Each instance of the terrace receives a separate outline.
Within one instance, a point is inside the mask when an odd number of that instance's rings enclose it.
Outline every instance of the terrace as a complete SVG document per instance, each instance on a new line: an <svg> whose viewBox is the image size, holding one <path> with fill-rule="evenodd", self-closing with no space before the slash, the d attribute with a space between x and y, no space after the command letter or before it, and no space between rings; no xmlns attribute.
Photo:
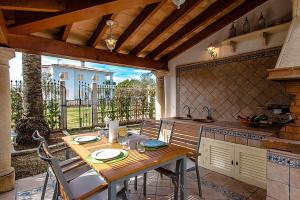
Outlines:
<svg viewBox="0 0 300 200"><path fill-rule="evenodd" d="M157 199L240 199L295 200L300 198L300 144L299 97L300 93L299 70L299 30L300 0L109 0L103 1L87 0L83 2L67 0L24 0L14 1L0 0L0 111L0 199L94 199ZM52 56L96 63L151 70L156 79L154 87L124 88L113 85L98 85L95 78L86 83L78 82L78 102L68 103L66 97L65 76L61 74L59 82L41 83L41 55ZM17 51L23 53L23 75L24 83L10 82L9 63ZM22 151L12 151L11 129L17 130L17 144L32 145L34 149ZM103 128L109 122L109 129Z"/></svg>

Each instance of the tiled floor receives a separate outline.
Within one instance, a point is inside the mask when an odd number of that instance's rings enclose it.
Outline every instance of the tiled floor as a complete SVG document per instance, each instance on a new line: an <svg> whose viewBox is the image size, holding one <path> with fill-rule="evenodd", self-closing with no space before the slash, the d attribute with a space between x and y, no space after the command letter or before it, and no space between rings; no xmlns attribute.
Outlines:
<svg viewBox="0 0 300 200"><path fill-rule="evenodd" d="M266 191L258 188L238 181L228 177L203 168L201 168L200 172L202 179L202 183L203 199L208 200L221 200L225 199L236 200L266 200ZM129 192L128 196L130 200L146 199L153 200L157 200L172 199L173 193L173 185L168 177L162 177L154 171L148 172L147 185L147 197L143 196L142 184L143 176L138 177L138 191L134 190L133 179L129 183ZM31 200L40 199L41 189L44 179L44 175L38 175L36 176L18 180L16 186L16 190L10 193L0 195L0 199L10 200L13 199L22 200ZM189 172L187 175L186 191L188 200L193 200L202 199L198 196L198 192L195 172ZM46 199L51 199L54 186L54 180L52 179L48 185Z"/></svg>

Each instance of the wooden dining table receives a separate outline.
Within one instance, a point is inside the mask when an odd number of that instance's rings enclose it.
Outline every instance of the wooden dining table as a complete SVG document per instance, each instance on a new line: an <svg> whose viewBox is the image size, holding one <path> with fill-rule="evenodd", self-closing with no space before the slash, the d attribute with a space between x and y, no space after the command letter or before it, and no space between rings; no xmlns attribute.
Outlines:
<svg viewBox="0 0 300 200"><path fill-rule="evenodd" d="M128 149L128 157L117 162L111 163L98 164L91 162L88 158L91 153L99 149L110 148L122 149L121 145L117 143L109 143L107 138L105 137L98 141L84 144L75 144L72 142L74 138L78 137L79 135L73 135L69 136L63 137L64 142L77 154L106 180L108 184L108 200L115 200L117 195L116 189L116 185L130 179L131 178L171 163L176 163L176 179L179 180L179 184L175 184L174 195L174 199L178 199L179 191L181 200L185 199L185 190L184 192L186 165L186 160L189 150L185 148L170 144L167 146L154 151L146 151L143 153L139 153L135 148L135 143L139 135L131 136L129 138L130 149ZM81 134L79 136L89 135L97 135L95 134Z"/></svg>

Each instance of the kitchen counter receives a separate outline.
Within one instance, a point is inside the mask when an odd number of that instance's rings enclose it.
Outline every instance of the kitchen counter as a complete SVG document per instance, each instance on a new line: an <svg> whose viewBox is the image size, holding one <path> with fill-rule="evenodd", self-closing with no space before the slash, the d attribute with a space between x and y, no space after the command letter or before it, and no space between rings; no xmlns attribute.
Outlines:
<svg viewBox="0 0 300 200"><path fill-rule="evenodd" d="M271 137L276 137L279 132L281 127L277 125L268 125L261 127L255 128L243 126L240 122L233 122L217 121L209 123L206 123L189 120L185 120L169 117L171 118L163 118L166 120L190 124L199 124L199 128L202 124L204 128L203 136L208 138L230 142L245 145L262 148L266 148L265 143L262 142L262 140Z"/></svg>

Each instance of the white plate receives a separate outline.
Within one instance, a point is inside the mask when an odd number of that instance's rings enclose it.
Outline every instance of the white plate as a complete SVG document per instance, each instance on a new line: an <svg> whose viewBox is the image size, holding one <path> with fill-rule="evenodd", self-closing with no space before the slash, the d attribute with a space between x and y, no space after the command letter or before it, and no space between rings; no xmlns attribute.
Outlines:
<svg viewBox="0 0 300 200"><path fill-rule="evenodd" d="M88 142L96 140L98 138L95 136L78 136L80 137L77 137L73 140L76 142L80 142L78 143L83 142Z"/></svg>
<svg viewBox="0 0 300 200"><path fill-rule="evenodd" d="M91 154L91 157L98 160L105 160L112 159L120 155L121 154L121 150L119 149L101 149L96 151Z"/></svg>

